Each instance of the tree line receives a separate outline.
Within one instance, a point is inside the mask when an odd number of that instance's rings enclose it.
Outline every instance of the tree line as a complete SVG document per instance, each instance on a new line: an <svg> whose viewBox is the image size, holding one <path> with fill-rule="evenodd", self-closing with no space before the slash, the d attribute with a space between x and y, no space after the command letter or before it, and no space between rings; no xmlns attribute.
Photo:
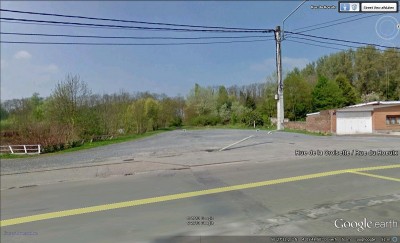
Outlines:
<svg viewBox="0 0 400 243"><path fill-rule="evenodd" d="M276 103L275 96L277 88L276 74L269 76L265 82L239 86L222 86L206 87L196 84L186 97L169 97L162 94L120 92L112 94L93 94L87 84L76 75L66 75L65 80L58 83L49 97L44 98L35 93L29 98L8 100L1 103L0 111L2 144L41 144L53 149L54 145L65 147L74 146L95 136L104 135L140 134L162 128L186 125L196 126L221 125L248 126L271 126L270 117L276 117ZM285 117L291 120L304 120L307 113L346 106L358 103L379 100L400 100L400 53L394 49L380 51L373 47L369 46L355 50L348 50L325 56L307 65L301 70L296 68L285 75L284 86Z"/></svg>
<svg viewBox="0 0 400 243"><path fill-rule="evenodd" d="M295 120L304 118L308 112L313 112L352 105L357 103L381 100L400 100L400 53L396 48L391 48L381 51L372 46L368 46L354 50L351 49L322 57L315 62L310 63L302 70L295 69L287 74L285 81L285 111L288 117Z"/></svg>
<svg viewBox="0 0 400 243"><path fill-rule="evenodd" d="M2 144L8 143L19 144L41 144L45 147L56 145L64 147L69 146L73 147L96 136L104 135L141 134L151 130L156 130L162 127L181 126L184 106L184 99L180 97L171 98L164 95L145 93L139 93L133 94L123 91L113 94L93 94L84 81L80 80L79 75L67 75L64 81L58 83L50 96L46 98L40 97L38 93L34 93L30 98L8 100L2 103L1 109L2 129Z"/></svg>

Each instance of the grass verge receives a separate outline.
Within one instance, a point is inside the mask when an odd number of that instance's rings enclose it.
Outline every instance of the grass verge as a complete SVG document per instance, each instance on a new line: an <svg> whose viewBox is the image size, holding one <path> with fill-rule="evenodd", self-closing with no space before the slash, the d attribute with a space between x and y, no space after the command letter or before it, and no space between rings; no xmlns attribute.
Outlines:
<svg viewBox="0 0 400 243"><path fill-rule="evenodd" d="M330 136L333 134L328 133L316 132L312 132L304 130L290 129L286 128L282 131L284 132L297 133L309 135L318 136Z"/></svg>
<svg viewBox="0 0 400 243"><path fill-rule="evenodd" d="M93 148L112 144L137 140L156 135L165 132L174 130L174 128L166 128L164 129L160 129L156 131L147 132L143 134L137 134L121 136L108 140L99 141L91 142L87 142L80 146L66 149L60 151L49 153L42 154L39 156L49 156L57 154L60 154ZM40 155L25 155L5 154L1 154L0 159L4 159L27 158L36 157Z"/></svg>
<svg viewBox="0 0 400 243"><path fill-rule="evenodd" d="M0 154L0 159L9 159L24 158L28 158L40 156L37 154L28 155L20 154Z"/></svg>
<svg viewBox="0 0 400 243"><path fill-rule="evenodd" d="M249 130L256 130L256 129L269 131L272 130L276 130L276 128L272 126L270 127L256 127L256 128L243 125L232 125L228 124L230 125L224 125L206 126L185 126L181 128L184 129L191 130L195 130L214 129L230 129Z"/></svg>

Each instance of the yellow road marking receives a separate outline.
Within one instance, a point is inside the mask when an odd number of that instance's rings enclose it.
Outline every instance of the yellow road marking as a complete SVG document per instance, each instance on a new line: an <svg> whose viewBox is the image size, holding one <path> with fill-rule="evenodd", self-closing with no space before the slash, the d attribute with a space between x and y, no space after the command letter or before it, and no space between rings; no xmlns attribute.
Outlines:
<svg viewBox="0 0 400 243"><path fill-rule="evenodd" d="M8 226L31 222L64 217L83 214L104 211L115 209L130 207L174 200L194 197L199 196L246 189L279 184L323 177L348 173L353 173L363 171L378 170L387 169L400 168L400 164L395 165L381 166L349 169L325 172L305 175L271 180L224 187L190 192L174 194L163 196L149 198L102 205L86 207L47 213L2 220L0 222L0 227Z"/></svg>
<svg viewBox="0 0 400 243"><path fill-rule="evenodd" d="M400 182L400 179L389 177L378 175L367 173L360 172L356 171L348 171L351 173L367 176L373 177L376 178L388 180Z"/></svg>

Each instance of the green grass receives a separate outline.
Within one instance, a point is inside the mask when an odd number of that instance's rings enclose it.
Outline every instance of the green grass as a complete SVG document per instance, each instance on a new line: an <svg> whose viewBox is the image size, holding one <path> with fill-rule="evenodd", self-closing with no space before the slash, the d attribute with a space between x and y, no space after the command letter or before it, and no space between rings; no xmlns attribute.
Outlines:
<svg viewBox="0 0 400 243"><path fill-rule="evenodd" d="M37 154L28 155L20 154L0 154L0 159L9 159L24 158L36 157L39 155Z"/></svg>
<svg viewBox="0 0 400 243"><path fill-rule="evenodd" d="M233 125L229 124L228 125L224 125L206 126L186 126L182 127L183 129L192 130L216 129L237 129L254 130L254 128L241 124L237 125ZM304 130L292 129L285 128L282 132L287 132L304 134L318 136L331 136L331 134L330 133L312 132ZM256 129L268 131L276 130L276 126L272 126L268 127L256 127Z"/></svg>
<svg viewBox="0 0 400 243"><path fill-rule="evenodd" d="M171 131L175 129L172 128L164 128L166 129L162 129L155 131L147 132L143 134L137 134L121 136L114 138L109 140L97 141L91 143L87 142L80 146L66 149L63 150L50 153L41 154L40 156L49 156L57 154L61 154L65 153L78 151L107 145L119 143L124 142L137 140L156 135L167 131ZM25 155L5 154L1 154L0 159L5 159L26 158L35 157L39 155Z"/></svg>
<svg viewBox="0 0 400 243"><path fill-rule="evenodd" d="M240 124L242 125L234 125L228 124L230 125L226 125L206 126L184 126L183 129L192 130L216 129L237 129L254 130L254 128L252 127L247 126ZM284 132L297 133L310 135L319 136L331 136L331 133L312 132L304 130L292 129L285 128L283 131ZM256 127L256 129L268 131L276 130L276 126L272 126L268 127Z"/></svg>
<svg viewBox="0 0 400 243"><path fill-rule="evenodd" d="M247 126L245 125L237 125L227 124L229 125L224 125L206 126L183 126L182 129L192 130L196 130L213 129L239 129L244 130L242 129L249 130L255 130L255 129L271 131L269 130L275 130L276 128L272 126L270 127L255 127L257 128Z"/></svg>
<svg viewBox="0 0 400 243"><path fill-rule="evenodd" d="M286 128L282 131L284 132L297 133L310 135L319 136L331 136L331 134L329 133L313 132L308 131L304 130L290 129Z"/></svg>
<svg viewBox="0 0 400 243"><path fill-rule="evenodd" d="M162 129L155 131L147 132L143 134L137 134L122 136L117 137L109 140L97 141L91 143L87 142L80 146L76 147L70 148L52 153L53 154L58 154L62 153L71 152L88 149L113 144L130 141L142 139L148 137L162 133L167 131L171 131L174 129Z"/></svg>

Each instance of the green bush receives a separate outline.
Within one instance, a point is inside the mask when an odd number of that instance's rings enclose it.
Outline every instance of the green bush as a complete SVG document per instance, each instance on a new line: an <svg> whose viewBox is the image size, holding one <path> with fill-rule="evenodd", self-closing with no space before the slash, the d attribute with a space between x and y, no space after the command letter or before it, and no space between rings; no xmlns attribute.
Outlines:
<svg viewBox="0 0 400 243"><path fill-rule="evenodd" d="M238 115L234 113L232 113L230 121L231 124L234 125L238 123L239 121Z"/></svg>
<svg viewBox="0 0 400 243"><path fill-rule="evenodd" d="M267 127L271 127L272 124L269 116L265 115L262 116L263 122L263 126Z"/></svg>
<svg viewBox="0 0 400 243"><path fill-rule="evenodd" d="M183 125L183 121L181 117L175 117L172 121L170 125L170 127L181 127Z"/></svg>
<svg viewBox="0 0 400 243"><path fill-rule="evenodd" d="M256 111L249 111L244 114L241 119L241 122L248 126L253 126L255 121L255 125L258 126L263 126L264 124L264 120L260 112Z"/></svg>
<svg viewBox="0 0 400 243"><path fill-rule="evenodd" d="M221 121L220 117L211 115L203 115L196 117L191 121L191 125L198 126L213 126L219 124Z"/></svg>

